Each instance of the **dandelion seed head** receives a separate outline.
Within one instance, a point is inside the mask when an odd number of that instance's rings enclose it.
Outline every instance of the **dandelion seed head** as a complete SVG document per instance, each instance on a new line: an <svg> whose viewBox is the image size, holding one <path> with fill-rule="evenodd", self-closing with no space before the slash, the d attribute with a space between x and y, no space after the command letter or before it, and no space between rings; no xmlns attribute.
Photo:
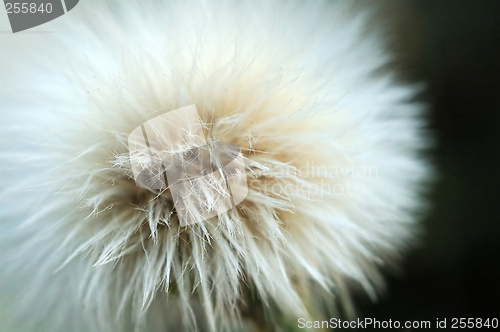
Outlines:
<svg viewBox="0 0 500 332"><path fill-rule="evenodd" d="M349 308L349 284L357 284L374 297L382 283L380 268L396 259L414 237L417 217L423 208L421 191L430 171L419 153L427 144L422 127L422 107L412 101L418 89L399 83L392 73L376 73L390 62L382 36L368 30L368 13L353 14L344 4L320 2L236 2L216 1L204 4L145 1L126 5L91 2L52 24L59 32L40 38L27 35L7 45L8 49L0 58L0 70L11 83L0 86L2 166L2 260L6 287L18 294L11 297L19 318L35 312L28 322L55 331L86 331L161 330L176 325L214 331L244 329L249 311L277 312L294 317L311 316L310 303L332 300ZM144 153L131 161L127 136L137 127L159 115L192 104L196 105L205 139L211 144L232 143L240 148L249 190L246 198L234 208L203 221L181 227L170 187L152 190L136 185L132 161L146 171L162 165L164 158ZM203 211L216 211L221 199L232 194L213 178L197 189L184 191L185 198L200 202ZM187 155L180 154L181 166L196 168ZM197 137L195 132L185 131L186 145ZM365 174L369 168L377 170L376 176ZM268 324L278 324L269 313ZM164 181L157 172L155 183ZM190 217L200 219L199 210Z"/></svg>

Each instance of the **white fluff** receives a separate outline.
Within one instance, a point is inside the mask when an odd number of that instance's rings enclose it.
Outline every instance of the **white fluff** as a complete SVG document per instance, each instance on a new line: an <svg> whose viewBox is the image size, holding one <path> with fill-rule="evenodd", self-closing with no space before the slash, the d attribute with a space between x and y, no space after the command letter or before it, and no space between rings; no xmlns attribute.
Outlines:
<svg viewBox="0 0 500 332"><path fill-rule="evenodd" d="M180 329L231 331L265 325L276 328L285 322L319 314L315 304L336 302L350 310L349 283L359 284L373 297L382 282L379 268L396 259L414 236L417 218L421 211L421 188L430 171L419 153L426 144L422 131L421 106L412 102L416 89L398 82L385 66L390 63L384 39L368 25L369 16L364 11L355 15L345 2L323 1L122 1L102 2L85 0L67 15L36 29L54 33L0 35L0 228L0 294L9 316L26 331L173 331ZM136 127L159 114L195 103L210 141L237 143L243 150L249 186L248 196L237 208L200 224L179 227L168 191L156 194L135 186L128 157L127 136Z"/></svg>

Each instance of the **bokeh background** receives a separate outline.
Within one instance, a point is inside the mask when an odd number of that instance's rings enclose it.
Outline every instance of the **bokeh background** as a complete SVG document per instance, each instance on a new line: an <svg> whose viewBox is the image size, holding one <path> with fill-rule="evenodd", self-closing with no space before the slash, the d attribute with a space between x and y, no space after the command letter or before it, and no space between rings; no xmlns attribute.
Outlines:
<svg viewBox="0 0 500 332"><path fill-rule="evenodd" d="M386 292L375 305L363 297L358 299L358 306L363 316L380 319L407 320L429 320L433 322L438 318L449 318L500 317L500 19L500 1L453 0L449 1L412 0L404 3L400 1L387 1L383 11L395 35L394 46L400 67L406 79L427 83L421 99L427 101L430 129L436 140L435 149L429 153L437 169L437 181L430 195L431 208L424 222L425 233L419 246L408 255L401 271L390 273Z"/></svg>

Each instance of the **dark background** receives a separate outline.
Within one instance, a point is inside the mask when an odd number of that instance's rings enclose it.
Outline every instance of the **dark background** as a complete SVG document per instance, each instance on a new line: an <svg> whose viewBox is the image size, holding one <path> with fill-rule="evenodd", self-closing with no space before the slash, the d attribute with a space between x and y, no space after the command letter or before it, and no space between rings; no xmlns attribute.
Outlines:
<svg viewBox="0 0 500 332"><path fill-rule="evenodd" d="M437 1L413 0L404 5L395 1L387 1L385 10L396 34L395 47L400 67L408 79L425 82L428 88L421 98L428 102L430 130L436 139L435 147L430 156L437 169L437 181L430 195L431 208L424 222L425 232L420 245L407 256L400 273L389 274L387 291L375 305L366 299L358 299L358 308L364 317L398 320L429 320L434 324L437 318L448 318L448 330L451 318L500 317L500 98L500 1L479 1L471 0Z"/></svg>

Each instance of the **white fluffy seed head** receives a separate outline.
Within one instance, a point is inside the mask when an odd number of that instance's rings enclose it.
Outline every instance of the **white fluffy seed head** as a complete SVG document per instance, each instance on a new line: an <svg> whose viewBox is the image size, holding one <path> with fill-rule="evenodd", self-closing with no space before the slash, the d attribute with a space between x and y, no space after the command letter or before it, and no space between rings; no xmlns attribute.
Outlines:
<svg viewBox="0 0 500 332"><path fill-rule="evenodd" d="M33 329L52 331L111 331L189 328L232 331L262 325L281 325L284 317L315 317L315 303L335 301L349 310L349 283L359 284L373 297L382 283L379 268L396 259L415 234L415 222L422 209L421 186L429 177L429 169L419 153L427 145L422 133L421 106L412 102L417 89L400 83L385 67L390 62L383 39L369 28L366 12L355 14L344 3L319 1L169 2L145 1L131 3L84 1L70 13L46 26L54 33L1 35L0 81L1 253L1 291L13 313ZM241 148L248 184L248 196L235 208L203 222L180 227L170 190L151 191L135 185L126 138L137 127L160 114L195 103L208 141L234 143Z"/></svg>

